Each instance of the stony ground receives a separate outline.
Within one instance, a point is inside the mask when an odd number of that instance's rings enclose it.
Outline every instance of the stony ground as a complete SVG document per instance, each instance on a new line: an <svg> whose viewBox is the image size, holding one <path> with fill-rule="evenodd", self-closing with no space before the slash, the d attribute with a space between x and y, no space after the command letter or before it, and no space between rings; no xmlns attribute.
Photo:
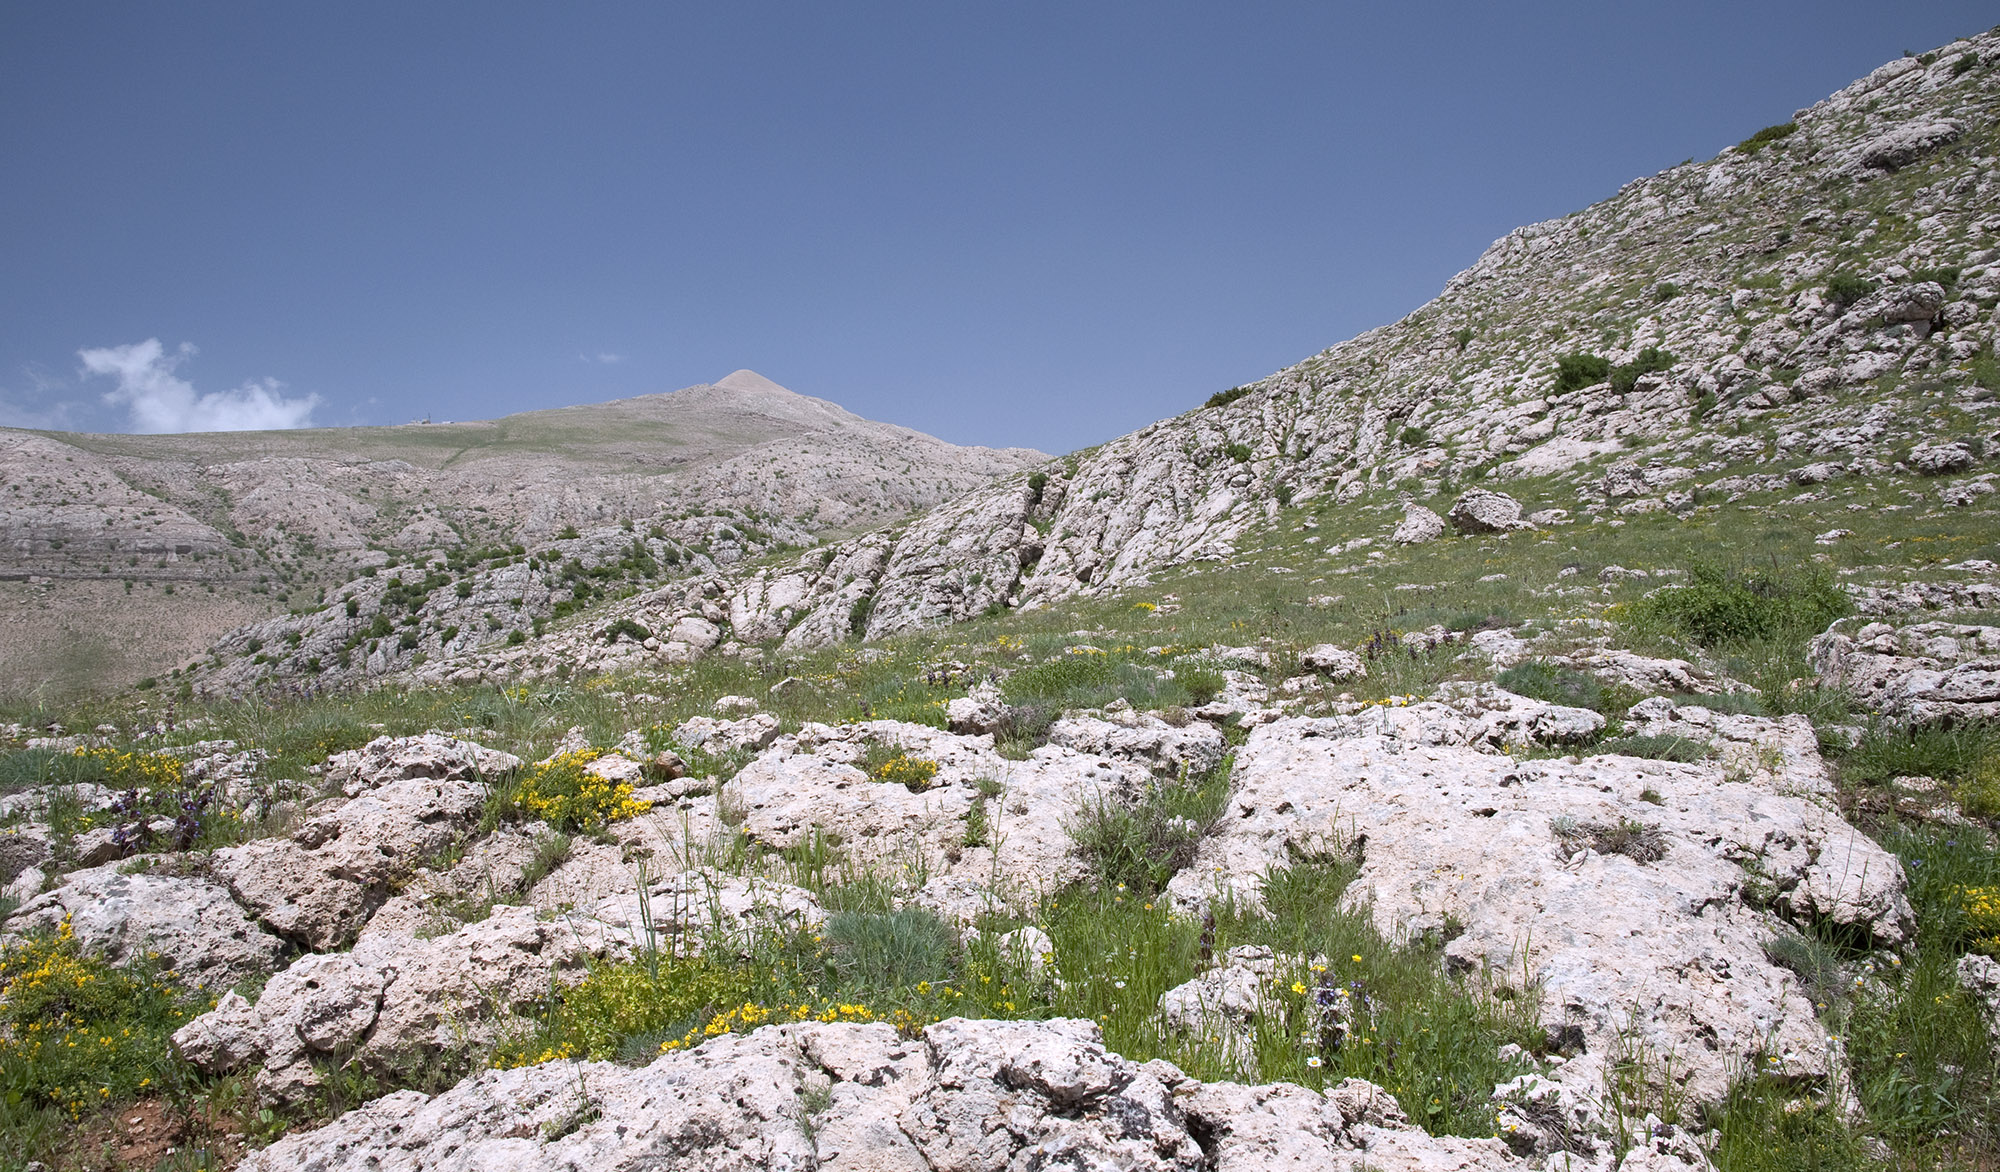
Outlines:
<svg viewBox="0 0 2000 1172"><path fill-rule="evenodd" d="M2000 1146L2000 546L1984 413L1995 400L1993 116L2000 40L1983 36L1893 64L1719 157L1636 182L1601 206L1506 237L1425 310L1188 414L847 541L646 575L729 517L702 516L388 565L338 587L323 610L236 630L197 666L100 703L18 708L0 755L0 872L13 899L0 966L3 1169L34 1159L93 1168L172 1136L169 1167L360 1168L612 1167L1588 1169L1992 1168Z"/></svg>

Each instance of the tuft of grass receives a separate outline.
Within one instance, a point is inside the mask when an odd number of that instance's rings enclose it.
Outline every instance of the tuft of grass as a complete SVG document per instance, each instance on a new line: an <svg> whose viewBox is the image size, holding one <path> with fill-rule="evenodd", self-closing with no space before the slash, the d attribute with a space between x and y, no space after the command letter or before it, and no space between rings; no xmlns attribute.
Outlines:
<svg viewBox="0 0 2000 1172"><path fill-rule="evenodd" d="M958 934L931 910L910 907L890 912L840 912L829 918L822 935L827 946L828 962L849 998L874 999L917 984L946 983L954 976Z"/></svg>
<svg viewBox="0 0 2000 1172"><path fill-rule="evenodd" d="M1608 738L1595 745L1590 751L1592 755L1612 754L1684 763L1690 763L1705 759L1714 753L1711 746L1699 740L1667 734L1659 735L1636 735Z"/></svg>
<svg viewBox="0 0 2000 1172"><path fill-rule="evenodd" d="M1193 861L1201 840L1225 807L1233 757L1226 757L1217 767L1202 775L1150 781L1140 800L1129 805L1101 796L1086 804L1067 829L1094 885L1146 897L1159 893L1173 876Z"/></svg>
<svg viewBox="0 0 2000 1172"><path fill-rule="evenodd" d="M1498 686L1515 694L1549 703L1596 710L1604 701L1604 688L1598 680L1588 674L1538 660L1528 660L1505 669L1494 678Z"/></svg>

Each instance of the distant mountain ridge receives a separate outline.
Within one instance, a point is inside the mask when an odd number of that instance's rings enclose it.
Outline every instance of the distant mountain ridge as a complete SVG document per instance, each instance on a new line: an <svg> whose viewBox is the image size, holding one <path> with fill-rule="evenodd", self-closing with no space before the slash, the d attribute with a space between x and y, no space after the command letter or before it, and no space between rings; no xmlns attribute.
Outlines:
<svg viewBox="0 0 2000 1172"><path fill-rule="evenodd" d="M218 587L251 607L274 598L293 608L315 603L322 591L393 555L543 542L569 530L725 513L806 544L814 533L859 530L948 499L997 476L1047 459L1036 451L957 446L904 427L867 420L827 401L797 394L747 369L712 383L605 403L522 413L491 421L178 435L73 434L0 429L0 579L11 580L0 600L0 630L15 629L22 643L58 650L33 634L34 616L65 590L79 599L58 609L84 623L71 637L90 642L102 627L116 631L124 584ZM166 666L248 616L234 604L219 627L191 618L197 642L178 637L166 659L146 658L151 667ZM62 670L60 662L0 656L0 667L31 684ZM185 597L170 609L192 616L202 608Z"/></svg>

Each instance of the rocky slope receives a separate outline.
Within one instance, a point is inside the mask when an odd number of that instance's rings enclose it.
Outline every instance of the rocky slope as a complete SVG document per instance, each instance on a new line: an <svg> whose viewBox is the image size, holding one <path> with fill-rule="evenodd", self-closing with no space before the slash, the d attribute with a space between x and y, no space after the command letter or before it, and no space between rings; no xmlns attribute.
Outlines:
<svg viewBox="0 0 2000 1172"><path fill-rule="evenodd" d="M1735 494L1834 482L1961 507L1984 504L2000 388L1994 308L2000 297L2000 37L1988 34L1890 64L1733 149L1629 183L1612 198L1572 215L1512 231L1418 311L1215 399L1207 406L952 500L908 524L633 605L644 627L663 630L690 614L741 625L738 640L807 648L856 636L875 639L1012 608L1141 586L1163 569L1224 560L1287 507L1452 496L1470 484L1530 491L1557 508L1545 521L1667 510L1685 515ZM517 656L433 668L432 678L531 668ZM587 636L551 647L545 666L584 650Z"/></svg>
<svg viewBox="0 0 2000 1172"><path fill-rule="evenodd" d="M307 608L362 569L389 559L532 546L557 558L585 557L607 540L550 549L566 533L666 526L685 547L730 532L688 563L709 570L749 553L880 523L931 505L1044 458L1033 451L958 447L900 427L864 420L830 403L792 393L752 372L739 371L713 384L604 404L527 413L488 422L177 436L86 435L0 431L0 578L34 584L13 589L23 610L78 610L79 626L117 625L118 607L105 607L87 582L178 583L178 612L215 611L194 647L241 622L241 609L225 603L253 594L270 608ZM166 668L192 648L179 640L148 662ZM28 666L0 659L0 671Z"/></svg>

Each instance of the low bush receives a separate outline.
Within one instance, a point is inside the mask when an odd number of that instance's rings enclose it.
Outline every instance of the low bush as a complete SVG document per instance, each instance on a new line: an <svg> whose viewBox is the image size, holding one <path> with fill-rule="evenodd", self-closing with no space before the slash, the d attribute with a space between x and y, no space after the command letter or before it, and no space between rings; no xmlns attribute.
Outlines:
<svg viewBox="0 0 2000 1172"><path fill-rule="evenodd" d="M877 745L870 748L862 763L862 768L873 781L901 784L912 793L922 792L932 787L938 768L937 762L911 756L899 749Z"/></svg>
<svg viewBox="0 0 2000 1172"><path fill-rule="evenodd" d="M1824 289L1825 295L1830 302L1842 307L1850 307L1877 290L1878 285L1874 282L1851 272L1837 272L1830 277Z"/></svg>
<svg viewBox="0 0 2000 1172"><path fill-rule="evenodd" d="M23 1103L57 1108L73 1116L153 1090L174 1068L171 1034L203 1007L165 973L113 966L81 949L66 921L55 934L18 940L0 948L0 1075L9 1104Z"/></svg>
<svg viewBox="0 0 2000 1172"><path fill-rule="evenodd" d="M1733 148L1737 153L1749 155L1754 154L1774 143L1781 141L1795 133L1798 128L1796 121L1764 127L1743 140Z"/></svg>
<svg viewBox="0 0 2000 1172"><path fill-rule="evenodd" d="M1817 568L1790 572L1724 569L1707 562L1690 566L1688 585L1660 589L1631 605L1627 618L1640 624L1655 623L1702 646L1715 649L1762 640L1802 640L1823 630L1834 620L1852 611L1852 602L1828 572Z"/></svg>
<svg viewBox="0 0 2000 1172"><path fill-rule="evenodd" d="M1678 361L1674 354L1649 345L1642 349L1632 362L1619 364L1610 370L1609 380L1615 392L1622 395L1631 393L1635 389L1637 380L1641 375L1668 370Z"/></svg>
<svg viewBox="0 0 2000 1172"><path fill-rule="evenodd" d="M1553 388L1554 393L1561 394L1580 389L1607 380L1611 370L1611 363L1604 357L1589 353L1580 352L1558 357Z"/></svg>
<svg viewBox="0 0 2000 1172"><path fill-rule="evenodd" d="M513 797L520 809L566 832L593 831L610 822L648 812L652 804L632 798L633 787L627 782L612 782L584 768L603 755L602 750L590 749L560 753L542 765L533 766L520 778Z"/></svg>
<svg viewBox="0 0 2000 1172"><path fill-rule="evenodd" d="M1254 386L1238 386L1226 390L1217 392L1208 397L1204 404L1204 408L1217 408L1229 405L1254 390Z"/></svg>
<svg viewBox="0 0 2000 1172"><path fill-rule="evenodd" d="M1139 801L1128 806L1101 795L1086 803L1068 828L1076 852L1087 867L1091 883L1103 888L1143 895L1156 895L1175 874L1192 862L1201 840L1221 813L1227 798L1229 773L1234 758L1227 758L1207 774L1152 781Z"/></svg>
<svg viewBox="0 0 2000 1172"><path fill-rule="evenodd" d="M958 939L956 931L928 909L909 907L886 913L842 912L830 917L822 933L830 966L849 997L861 994L871 1001L918 984L947 983L953 978Z"/></svg>

